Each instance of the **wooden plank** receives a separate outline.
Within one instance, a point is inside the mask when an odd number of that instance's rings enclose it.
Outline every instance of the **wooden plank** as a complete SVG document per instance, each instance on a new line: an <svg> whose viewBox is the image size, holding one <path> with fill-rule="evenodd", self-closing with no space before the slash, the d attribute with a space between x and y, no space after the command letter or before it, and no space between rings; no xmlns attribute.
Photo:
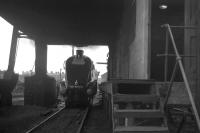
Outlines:
<svg viewBox="0 0 200 133"><path fill-rule="evenodd" d="M149 80L151 79L144 80L146 79L142 80L144 79L113 79L109 80L110 83L119 84L123 83L124 84L146 84L153 85L155 82L155 80Z"/></svg>
<svg viewBox="0 0 200 133"><path fill-rule="evenodd" d="M130 117L145 118L161 118L165 115L159 110L152 110L148 109L144 110L136 109L138 110L125 109L121 110L118 109L114 110L114 113L115 117Z"/></svg>
<svg viewBox="0 0 200 133"><path fill-rule="evenodd" d="M121 102L136 102L134 101L149 103L158 102L159 100L159 96L153 95L136 95L122 94L115 94L113 97L113 99L114 103Z"/></svg>
<svg viewBox="0 0 200 133"><path fill-rule="evenodd" d="M137 133L169 133L168 128L166 127L149 126L137 126L133 127L116 127L114 130L114 132L119 133L131 133L129 132L134 133L132 132Z"/></svg>

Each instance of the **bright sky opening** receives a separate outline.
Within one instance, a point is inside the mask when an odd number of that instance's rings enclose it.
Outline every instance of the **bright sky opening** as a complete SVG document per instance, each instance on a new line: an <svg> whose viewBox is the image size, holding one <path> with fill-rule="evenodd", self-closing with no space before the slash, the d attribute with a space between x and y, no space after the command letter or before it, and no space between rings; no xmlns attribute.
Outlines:
<svg viewBox="0 0 200 133"><path fill-rule="evenodd" d="M6 70L8 66L9 56L11 43L13 28L14 27L1 17L0 18L0 37L1 35L0 40L0 70Z"/></svg>
<svg viewBox="0 0 200 133"><path fill-rule="evenodd" d="M60 72L60 69L63 73L64 71L64 61L68 59L71 55L72 57L72 46L70 45L48 45L47 63L47 71L50 72ZM74 48L74 52L75 54L77 49L81 49L84 50L84 55L90 57L93 62L95 66L96 70L100 72L100 75L106 72L107 72L107 65L103 64L97 64L97 62L107 62L107 55L109 51L108 48L108 46L89 46L85 47L76 47Z"/></svg>

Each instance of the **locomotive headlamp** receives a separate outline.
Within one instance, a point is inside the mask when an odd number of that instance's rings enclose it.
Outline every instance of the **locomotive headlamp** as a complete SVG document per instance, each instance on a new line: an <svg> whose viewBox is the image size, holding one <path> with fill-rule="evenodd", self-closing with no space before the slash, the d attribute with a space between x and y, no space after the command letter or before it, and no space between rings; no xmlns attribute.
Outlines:
<svg viewBox="0 0 200 133"><path fill-rule="evenodd" d="M160 2L159 7L159 8L163 10L168 8L167 1L166 0L162 0L162 2Z"/></svg>
<svg viewBox="0 0 200 133"><path fill-rule="evenodd" d="M158 6L160 7L158 8L163 9L167 9L168 6L166 4L162 4Z"/></svg>

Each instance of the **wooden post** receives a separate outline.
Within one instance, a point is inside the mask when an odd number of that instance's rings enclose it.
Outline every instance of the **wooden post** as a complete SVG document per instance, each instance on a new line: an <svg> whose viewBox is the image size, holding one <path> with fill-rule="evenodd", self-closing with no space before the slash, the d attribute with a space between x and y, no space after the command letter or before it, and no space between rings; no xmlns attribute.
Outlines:
<svg viewBox="0 0 200 133"><path fill-rule="evenodd" d="M169 43L168 38L169 40L168 35L169 37L168 32L166 29L166 40L165 53L165 59L164 72L164 81L167 82L168 80L168 55Z"/></svg>
<svg viewBox="0 0 200 133"><path fill-rule="evenodd" d="M35 75L30 77L26 77L25 80L25 84L24 99L25 105L34 105L50 107L50 106L55 105L57 97L56 86L56 80L52 77L47 76L47 44L44 42L40 40L36 40L35 42L36 50L35 70Z"/></svg>
<svg viewBox="0 0 200 133"><path fill-rule="evenodd" d="M125 120L125 126L128 127L135 125L134 124L134 118L132 117L126 117ZM130 103L128 103L126 107L126 109L133 109L133 105Z"/></svg>

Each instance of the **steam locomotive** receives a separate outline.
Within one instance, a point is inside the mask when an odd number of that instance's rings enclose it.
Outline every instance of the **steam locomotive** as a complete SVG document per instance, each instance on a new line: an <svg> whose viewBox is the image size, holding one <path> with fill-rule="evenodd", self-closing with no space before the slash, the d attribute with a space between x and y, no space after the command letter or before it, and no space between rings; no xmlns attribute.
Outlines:
<svg viewBox="0 0 200 133"><path fill-rule="evenodd" d="M83 55L83 50L77 50L75 56L72 56L65 61L65 82L66 90L64 94L65 100L65 105L66 107L70 106L71 107L84 106L88 106L92 101L94 95L96 94L97 90L97 80L92 80L92 73L94 69L94 66L90 58L86 56Z"/></svg>

